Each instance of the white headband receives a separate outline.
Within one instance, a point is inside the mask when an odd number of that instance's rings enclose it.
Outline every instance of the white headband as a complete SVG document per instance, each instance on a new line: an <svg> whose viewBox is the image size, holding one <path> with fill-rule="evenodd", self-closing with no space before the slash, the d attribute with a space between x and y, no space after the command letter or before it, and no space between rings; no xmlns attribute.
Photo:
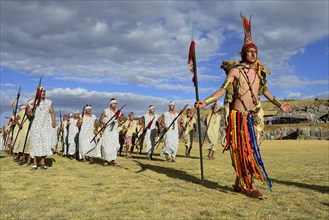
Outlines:
<svg viewBox="0 0 329 220"><path fill-rule="evenodd" d="M79 111L75 111L74 114L79 114Z"/></svg>
<svg viewBox="0 0 329 220"><path fill-rule="evenodd" d="M87 106L86 108L85 106L85 110L92 109L92 107L91 106Z"/></svg>
<svg viewBox="0 0 329 220"><path fill-rule="evenodd" d="M118 103L116 102L118 101L114 99L110 101L110 104Z"/></svg>
<svg viewBox="0 0 329 220"><path fill-rule="evenodd" d="M169 102L169 107L170 105L174 105L176 104L172 101Z"/></svg>
<svg viewBox="0 0 329 220"><path fill-rule="evenodd" d="M154 109L154 106L152 104L149 108L149 110Z"/></svg>
<svg viewBox="0 0 329 220"><path fill-rule="evenodd" d="M27 108L23 105L21 107L20 105L20 110Z"/></svg>

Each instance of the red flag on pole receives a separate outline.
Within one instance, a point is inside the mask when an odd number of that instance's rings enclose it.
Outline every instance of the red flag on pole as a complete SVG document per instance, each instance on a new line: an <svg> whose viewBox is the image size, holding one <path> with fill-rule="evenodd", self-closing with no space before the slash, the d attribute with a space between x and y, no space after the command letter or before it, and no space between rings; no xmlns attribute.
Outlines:
<svg viewBox="0 0 329 220"><path fill-rule="evenodd" d="M192 81L195 87L196 84L195 75L195 66L194 62L195 58L195 42L193 41L192 40L190 46L189 50L188 63L190 66L190 71L193 75Z"/></svg>

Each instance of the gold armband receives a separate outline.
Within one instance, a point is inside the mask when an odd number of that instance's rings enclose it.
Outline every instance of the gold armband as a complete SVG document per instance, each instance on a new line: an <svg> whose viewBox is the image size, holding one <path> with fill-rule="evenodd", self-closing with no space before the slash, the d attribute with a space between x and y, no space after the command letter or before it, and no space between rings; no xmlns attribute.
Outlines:
<svg viewBox="0 0 329 220"><path fill-rule="evenodd" d="M226 90L227 90L231 84L231 82L227 80L224 80L226 81L222 84L221 88L222 88Z"/></svg>
<svg viewBox="0 0 329 220"><path fill-rule="evenodd" d="M210 96L204 100L207 106L208 105L212 103L216 102L216 100L214 96L212 95Z"/></svg>
<svg viewBox="0 0 329 220"><path fill-rule="evenodd" d="M279 101L280 100L278 100L274 97L273 96L273 100L269 101L272 103L276 106L280 108L281 108L281 104L282 105Z"/></svg>

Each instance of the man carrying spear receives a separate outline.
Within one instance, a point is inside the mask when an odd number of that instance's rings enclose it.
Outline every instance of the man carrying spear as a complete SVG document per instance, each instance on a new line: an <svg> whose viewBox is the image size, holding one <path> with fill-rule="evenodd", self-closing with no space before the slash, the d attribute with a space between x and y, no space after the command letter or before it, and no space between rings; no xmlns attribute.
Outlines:
<svg viewBox="0 0 329 220"><path fill-rule="evenodd" d="M110 165L115 166L116 162L117 152L120 146L119 141L119 136L118 127L121 122L120 118L121 112L120 110L117 110L117 101L114 97L110 101L110 107L105 109L104 110L99 120L99 121L104 129L104 132L98 144L101 146L102 151L103 155L102 155L104 162L104 166L108 166L110 162Z"/></svg>
<svg viewBox="0 0 329 220"><path fill-rule="evenodd" d="M77 136L78 138L79 129L77 125L79 119L79 115L80 113L77 109L74 113L73 117L70 118L68 122L68 147L69 145L68 152L68 157L71 159L73 159L74 155L77 156L78 152L77 147L78 149L78 141Z"/></svg>
<svg viewBox="0 0 329 220"><path fill-rule="evenodd" d="M176 162L176 156L178 148L179 140L179 136L180 124L179 124L177 119L178 113L175 112L175 105L173 101L169 101L169 111L165 113L162 117L161 122L161 124L164 129L165 134L164 139L164 147L163 151L165 155L168 162Z"/></svg>
<svg viewBox="0 0 329 220"><path fill-rule="evenodd" d="M29 107L27 113L30 117L33 117L33 120L29 123L32 123L30 130L30 136L32 144L31 157L34 158L34 162L32 168L37 170L38 166L37 160L40 158L40 165L42 169L47 169L45 162L45 157L52 155L53 153L51 149L52 145L52 129L56 127L55 114L53 108L52 101L46 98L46 91L44 87L40 86L37 89L37 94L35 100L28 103Z"/></svg>
<svg viewBox="0 0 329 220"><path fill-rule="evenodd" d="M14 144L13 151L14 153L16 158L18 159L18 163L21 164L25 163L25 152L23 152L25 140L30 121L28 116L26 114L26 106L22 105L20 106L20 110L17 116L18 123L17 124L18 129L16 129L17 131L14 135L13 146ZM27 144L29 144L30 146L30 144L29 140Z"/></svg>
<svg viewBox="0 0 329 220"><path fill-rule="evenodd" d="M192 114L192 111L189 107L186 112L186 116L182 118L181 123L182 130L182 134L184 139L184 144L186 149L185 154L188 157L190 157L190 154L192 147L193 142L194 134L196 131L196 121Z"/></svg>
<svg viewBox="0 0 329 220"><path fill-rule="evenodd" d="M80 158L85 162L88 158L88 160L92 158L90 157L96 157L97 155L96 148L96 141L90 142L94 135L94 131L96 128L97 124L97 120L96 116L92 113L92 108L90 104L87 104L84 109L85 112L82 115L79 121L78 122L78 127L80 127L79 142L79 150ZM93 149L95 150L90 150Z"/></svg>
<svg viewBox="0 0 329 220"><path fill-rule="evenodd" d="M226 129L226 139L224 142L224 150L230 150L232 161L236 174L236 180L233 187L235 191L244 193L252 198L261 199L265 198L256 187L254 182L254 178L258 178L271 189L272 186L267 174L261 157L259 148L262 132L264 126L263 111L260 104L260 95L262 94L271 102L285 112L292 112L288 104L281 104L268 90L266 86L266 75L270 73L260 63L258 59L258 51L257 47L252 41L250 23L247 18L241 15L245 34L244 44L241 51L241 55L242 61L230 62L224 61L221 67L226 71L227 77L221 88L204 100L198 101L194 104L198 108L202 108L214 102L220 98L226 93L226 97L224 102Z"/></svg>
<svg viewBox="0 0 329 220"><path fill-rule="evenodd" d="M158 127L157 121L159 117L159 115L155 113L155 107L152 105L150 105L149 108L149 112L143 116L144 118L144 125L146 126L144 143L146 144L145 153L147 157L147 159L151 159L151 157L152 149L154 148L156 137L156 124Z"/></svg>
<svg viewBox="0 0 329 220"><path fill-rule="evenodd" d="M14 139L16 136L21 126L18 120L19 120L19 117L16 116L18 116L17 113L19 98L20 98L21 86L20 86L18 90L17 96L15 98L12 104L11 103L11 108L13 107L16 102L15 110L14 108L13 111L13 115L11 119L12 119L12 125L10 129L10 133L11 141L9 147L9 152L12 153L14 145ZM15 154L14 152L14 161L17 161L17 153Z"/></svg>

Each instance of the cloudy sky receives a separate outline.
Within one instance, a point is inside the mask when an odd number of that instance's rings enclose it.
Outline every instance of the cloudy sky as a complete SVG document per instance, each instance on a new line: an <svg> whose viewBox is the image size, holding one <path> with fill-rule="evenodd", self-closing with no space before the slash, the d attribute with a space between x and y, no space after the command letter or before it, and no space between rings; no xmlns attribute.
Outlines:
<svg viewBox="0 0 329 220"><path fill-rule="evenodd" d="M22 86L20 105L33 97L41 74L43 78L42 84L47 88L47 97L53 101L54 108L58 116L59 109L65 114L77 109L81 111L85 104L91 104L97 117L104 108L108 107L110 97L118 98L119 106L127 104L123 112L126 114L133 110L138 117L146 112L150 104L154 104L159 115L166 111L168 101L175 100L177 109L187 104L193 105L195 95L187 62L187 55L190 42L189 21L193 23L197 59L200 97L204 98L221 86L225 74L219 67L223 60L238 59L243 42L243 32L240 15L240 11L247 16L252 15L252 26L253 40L259 48L259 59L272 74L268 78L270 92L280 99L299 99L328 98L328 56L329 52L328 39L328 1L300 1L296 0L278 1L132 1L88 1L1 1L1 36L0 40L1 100L1 126L5 121L5 117L11 114L10 104L16 96L18 87Z"/></svg>

